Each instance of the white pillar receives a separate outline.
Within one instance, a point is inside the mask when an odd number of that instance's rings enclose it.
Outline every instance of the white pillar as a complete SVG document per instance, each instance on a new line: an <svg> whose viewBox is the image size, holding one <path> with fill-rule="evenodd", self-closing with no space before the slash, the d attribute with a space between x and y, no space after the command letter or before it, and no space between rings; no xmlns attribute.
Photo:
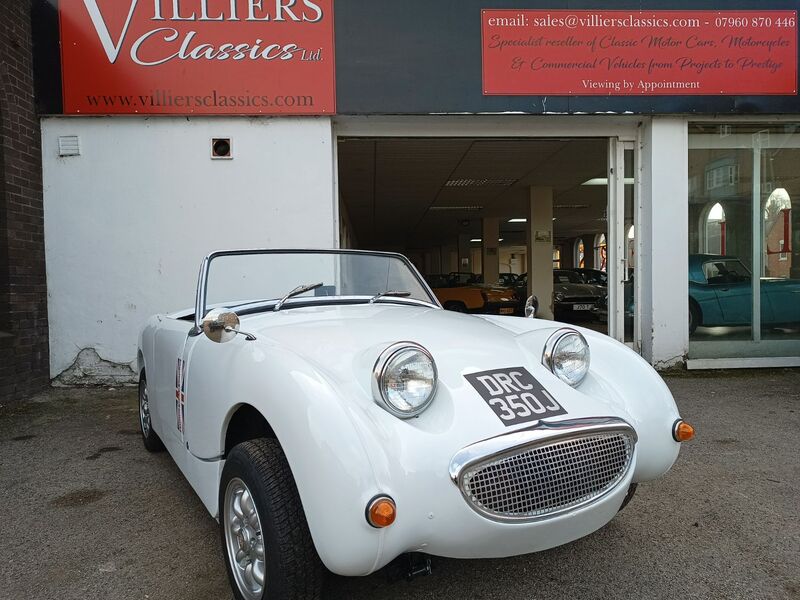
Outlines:
<svg viewBox="0 0 800 600"><path fill-rule="evenodd" d="M553 192L551 187L531 186L530 191L530 196L528 216L528 280L529 294L535 294L539 301L539 317L547 319L554 319L552 302L553 282L552 268L553 242L553 228L552 224L553 206Z"/></svg>
<svg viewBox="0 0 800 600"><path fill-rule="evenodd" d="M645 123L642 140L642 198L640 216L641 228L637 227L635 236L641 236L641 253L638 259L637 275L641 282L640 308L643 356L657 368L665 368L682 362L688 351L688 138L686 119L679 117L653 117L651 121Z"/></svg>
<svg viewBox="0 0 800 600"><path fill-rule="evenodd" d="M488 284L493 284L499 281L499 266L500 262L499 249L499 218L484 218L482 224L482 254L481 259L482 265L483 281Z"/></svg>
<svg viewBox="0 0 800 600"><path fill-rule="evenodd" d="M595 265L594 248L595 233L586 233L581 236L584 244L584 256L585 268L598 268L600 267Z"/></svg>

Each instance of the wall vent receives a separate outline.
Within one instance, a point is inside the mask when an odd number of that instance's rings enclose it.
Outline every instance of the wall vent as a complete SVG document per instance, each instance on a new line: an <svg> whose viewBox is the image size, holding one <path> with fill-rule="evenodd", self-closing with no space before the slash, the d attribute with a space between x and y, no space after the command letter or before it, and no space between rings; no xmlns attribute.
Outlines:
<svg viewBox="0 0 800 600"><path fill-rule="evenodd" d="M68 136L59 136L58 141L59 156L65 157L66 156L78 156L81 154L79 137L76 135L72 135Z"/></svg>
<svg viewBox="0 0 800 600"><path fill-rule="evenodd" d="M212 138L211 143L211 159L233 159L232 150L232 142L231 138Z"/></svg>

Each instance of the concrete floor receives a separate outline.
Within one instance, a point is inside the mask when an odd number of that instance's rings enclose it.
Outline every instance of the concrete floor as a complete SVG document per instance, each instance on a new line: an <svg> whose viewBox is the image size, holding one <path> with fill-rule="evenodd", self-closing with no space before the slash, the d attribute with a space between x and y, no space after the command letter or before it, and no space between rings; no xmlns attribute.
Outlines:
<svg viewBox="0 0 800 600"><path fill-rule="evenodd" d="M641 486L632 503L610 524L589 537L551 551L509 559L470 561L434 559L434 575L411 582L388 583L385 573L354 579L331 577L327 592L330 599L500 599L507 600L609 598L800 598L800 370L676 374L667 378L684 416L698 427L699 438L685 446L675 467L662 480ZM230 599L215 522L210 518L167 454L149 455L140 444L134 390L69 390L54 390L18 405L0 406L0 504L2 511L0 558L0 599Z"/></svg>

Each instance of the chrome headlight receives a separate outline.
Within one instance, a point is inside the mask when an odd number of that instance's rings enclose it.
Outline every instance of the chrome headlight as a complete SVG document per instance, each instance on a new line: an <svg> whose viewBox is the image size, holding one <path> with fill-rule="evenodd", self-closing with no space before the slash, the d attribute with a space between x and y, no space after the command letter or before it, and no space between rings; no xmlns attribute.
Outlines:
<svg viewBox="0 0 800 600"><path fill-rule="evenodd" d="M545 344L542 361L547 368L563 381L574 387L581 383L589 369L590 363L590 352L588 344L583 336L576 330L564 328L558 330L550 336Z"/></svg>
<svg viewBox="0 0 800 600"><path fill-rule="evenodd" d="M412 342L401 342L392 345L382 352L375 364L372 386L375 401L392 414L403 419L417 416L429 406L433 399L437 383L437 369L432 356L425 348Z"/></svg>
<svg viewBox="0 0 800 600"><path fill-rule="evenodd" d="M565 296L562 292L555 292L554 294L554 298L555 302L561 302L564 300Z"/></svg>

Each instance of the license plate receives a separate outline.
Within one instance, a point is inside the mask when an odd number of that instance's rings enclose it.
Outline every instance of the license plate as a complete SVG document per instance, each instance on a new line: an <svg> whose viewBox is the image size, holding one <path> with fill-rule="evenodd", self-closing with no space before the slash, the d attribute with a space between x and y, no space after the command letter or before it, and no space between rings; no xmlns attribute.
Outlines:
<svg viewBox="0 0 800 600"><path fill-rule="evenodd" d="M463 375L506 427L522 423L536 421L553 416L567 414L565 410L530 372L523 367L504 368L468 374Z"/></svg>
<svg viewBox="0 0 800 600"><path fill-rule="evenodd" d="M593 306L592 304L574 304L572 308L577 311L584 311L591 310Z"/></svg>
<svg viewBox="0 0 800 600"><path fill-rule="evenodd" d="M499 310L499 314L513 314L514 312L514 308L510 307L506 308L500 308Z"/></svg>

